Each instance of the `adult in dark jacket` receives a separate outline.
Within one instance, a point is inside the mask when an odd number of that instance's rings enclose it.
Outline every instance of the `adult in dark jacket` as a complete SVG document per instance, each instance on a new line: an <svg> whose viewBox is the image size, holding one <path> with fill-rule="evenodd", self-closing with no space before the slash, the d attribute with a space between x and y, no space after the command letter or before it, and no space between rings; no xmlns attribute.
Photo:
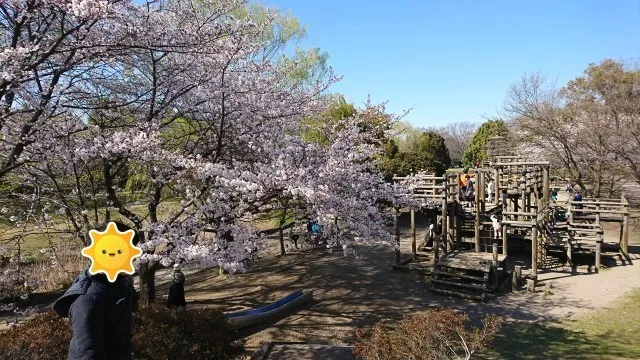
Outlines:
<svg viewBox="0 0 640 360"><path fill-rule="evenodd" d="M130 275L122 274L118 276L115 282L109 282L104 274L91 275L87 268L74 281L71 286L53 305L53 310L62 317L69 318L72 326L73 334L69 349L68 360L132 360L131 340L132 336L132 316L138 300L138 296L133 286L133 279ZM122 232L129 230L129 226L116 222L117 229ZM135 235L132 242L137 245L139 236ZM103 231L106 227L97 230Z"/></svg>
<svg viewBox="0 0 640 360"><path fill-rule="evenodd" d="M167 307L186 307L186 304L184 286L185 276L179 269L175 269L173 276L173 282L170 287L167 302Z"/></svg>
<svg viewBox="0 0 640 360"><path fill-rule="evenodd" d="M132 278L127 275L120 275L114 283L109 282L105 274L90 275L87 269L76 278L70 289L54 303L53 308L58 315L70 318L73 334L69 349L68 360L132 360L132 348L131 344L132 330L132 314L137 303L138 297L132 285Z"/></svg>

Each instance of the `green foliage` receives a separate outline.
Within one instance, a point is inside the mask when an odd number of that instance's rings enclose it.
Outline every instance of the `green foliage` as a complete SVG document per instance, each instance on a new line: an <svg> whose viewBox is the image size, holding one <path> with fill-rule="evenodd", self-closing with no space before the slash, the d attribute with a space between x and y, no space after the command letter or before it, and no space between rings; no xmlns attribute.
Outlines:
<svg viewBox="0 0 640 360"><path fill-rule="evenodd" d="M434 132L422 132L405 152L400 151L395 139L391 139L386 143L384 155L382 161L382 166L388 181L395 174L399 176L405 176L423 170L431 172L434 171L438 175L442 175L450 165L450 161L449 153L444 140L441 136Z"/></svg>
<svg viewBox="0 0 640 360"><path fill-rule="evenodd" d="M500 136L509 137L509 130L505 123L502 119L490 119L481 125L474 135L468 147L463 156L463 166L474 166L477 161L486 161L488 157L486 149L487 145L487 139L496 136Z"/></svg>
<svg viewBox="0 0 640 360"><path fill-rule="evenodd" d="M409 123L404 121L399 121L393 125L393 130L398 134L393 137L396 143L400 152L407 152L415 146L424 130L417 128L413 126Z"/></svg>
<svg viewBox="0 0 640 360"><path fill-rule="evenodd" d="M357 111L354 105L346 102L345 98L341 94L332 98L332 104L325 114L322 114L316 118L308 118L303 122L307 129L302 135L304 140L308 142L315 142L322 145L329 146L329 139L326 138L322 130L323 127L327 121L336 121L355 116Z"/></svg>
<svg viewBox="0 0 640 360"><path fill-rule="evenodd" d="M327 77L329 73L329 69L327 62L329 56L327 52L323 52L318 48L314 48L307 50L296 48L295 54L291 59L282 55L281 62L282 66L291 66L292 68L287 78L288 86L305 85L316 85L322 83Z"/></svg>

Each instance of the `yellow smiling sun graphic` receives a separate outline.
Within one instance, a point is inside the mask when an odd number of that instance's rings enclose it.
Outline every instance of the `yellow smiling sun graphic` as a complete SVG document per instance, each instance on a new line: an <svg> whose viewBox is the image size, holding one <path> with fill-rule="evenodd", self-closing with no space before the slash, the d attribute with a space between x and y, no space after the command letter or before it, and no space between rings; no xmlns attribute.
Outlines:
<svg viewBox="0 0 640 360"><path fill-rule="evenodd" d="M88 257L92 262L89 272L92 276L99 273L104 273L110 282L115 282L117 277L121 273L125 273L130 275L134 273L133 259L140 256L142 253L141 249L132 244L132 240L135 234L134 230L128 230L124 232L118 231L115 223L110 222L104 232L100 232L92 229L89 233L92 242L90 246L83 248L81 252L83 256Z"/></svg>

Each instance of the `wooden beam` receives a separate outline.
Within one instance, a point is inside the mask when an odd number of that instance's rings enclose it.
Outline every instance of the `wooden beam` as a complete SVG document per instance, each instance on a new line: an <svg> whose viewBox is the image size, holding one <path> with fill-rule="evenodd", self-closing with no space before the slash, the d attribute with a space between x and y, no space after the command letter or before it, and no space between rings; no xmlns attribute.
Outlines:
<svg viewBox="0 0 640 360"><path fill-rule="evenodd" d="M503 211L502 213L503 215L520 216L528 216L533 217L537 216L537 213L535 212L517 212Z"/></svg>
<svg viewBox="0 0 640 360"><path fill-rule="evenodd" d="M624 215L628 215L628 211L613 210L601 209L591 209L583 208L581 209L571 206L570 209L571 212L575 212L593 214L611 214Z"/></svg>
<svg viewBox="0 0 640 360"><path fill-rule="evenodd" d="M603 205L622 206L625 204L621 202L600 201L570 201L569 203L573 205L581 204L584 205Z"/></svg>
<svg viewBox="0 0 640 360"><path fill-rule="evenodd" d="M518 161L514 162L499 162L493 165L497 167L518 166L549 166L551 162L545 161L541 162L529 161Z"/></svg>

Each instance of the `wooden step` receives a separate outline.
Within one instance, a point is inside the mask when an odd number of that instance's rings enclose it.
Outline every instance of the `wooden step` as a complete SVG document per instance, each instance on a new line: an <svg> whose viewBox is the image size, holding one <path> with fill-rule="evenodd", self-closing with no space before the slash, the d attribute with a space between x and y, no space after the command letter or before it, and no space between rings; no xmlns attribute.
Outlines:
<svg viewBox="0 0 640 360"><path fill-rule="evenodd" d="M439 271L437 270L433 273L437 276L446 276L456 278L466 279L475 281L482 282L486 281L488 277L488 272L484 277L478 276L474 276L465 274L461 274L453 272Z"/></svg>
<svg viewBox="0 0 640 360"><path fill-rule="evenodd" d="M486 284L479 285L475 284L471 284L455 282L448 281L436 279L432 279L432 283L446 285L461 288L474 290L481 291L487 291L487 289Z"/></svg>
<svg viewBox="0 0 640 360"><path fill-rule="evenodd" d="M486 299L486 295L487 294L483 293L480 295L476 295L464 293L453 291L434 288L431 288L431 292L437 293L445 295L453 296L479 301L485 301Z"/></svg>

